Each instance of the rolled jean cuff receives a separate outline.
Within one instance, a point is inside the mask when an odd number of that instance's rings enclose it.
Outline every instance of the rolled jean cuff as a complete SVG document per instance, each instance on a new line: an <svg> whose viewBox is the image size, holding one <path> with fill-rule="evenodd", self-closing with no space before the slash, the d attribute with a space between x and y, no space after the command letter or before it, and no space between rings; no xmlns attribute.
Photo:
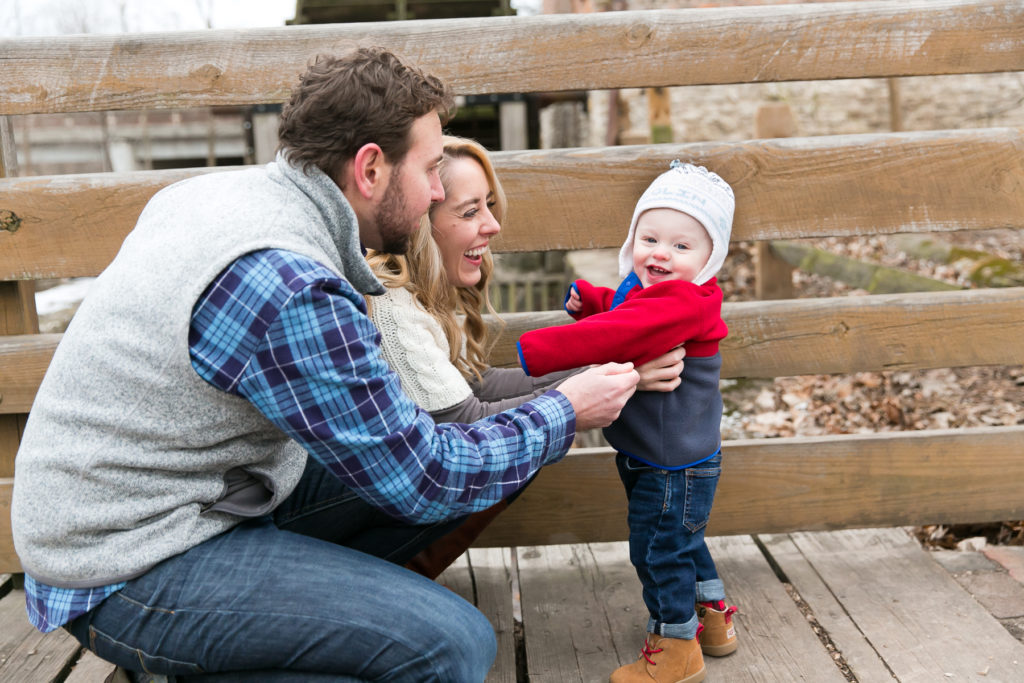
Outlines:
<svg viewBox="0 0 1024 683"><path fill-rule="evenodd" d="M698 581L696 585L696 598L697 602L713 602L725 599L724 583L720 578L706 581Z"/></svg>
<svg viewBox="0 0 1024 683"><path fill-rule="evenodd" d="M698 617L695 613L685 624L673 624L660 623L650 618L647 631L664 637L682 639L695 639L699 623Z"/></svg>

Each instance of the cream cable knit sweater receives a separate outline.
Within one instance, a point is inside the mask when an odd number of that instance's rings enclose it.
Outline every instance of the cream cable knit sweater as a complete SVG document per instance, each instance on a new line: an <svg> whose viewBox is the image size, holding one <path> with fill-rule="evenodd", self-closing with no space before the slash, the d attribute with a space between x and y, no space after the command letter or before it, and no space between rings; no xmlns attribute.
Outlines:
<svg viewBox="0 0 1024 683"><path fill-rule="evenodd" d="M410 291L401 287L387 287L383 295L373 297L371 303L371 318L381 334L381 354L399 377L404 392L423 409L432 412L452 407L470 397L473 389L449 359L450 346L441 326L416 300Z"/></svg>

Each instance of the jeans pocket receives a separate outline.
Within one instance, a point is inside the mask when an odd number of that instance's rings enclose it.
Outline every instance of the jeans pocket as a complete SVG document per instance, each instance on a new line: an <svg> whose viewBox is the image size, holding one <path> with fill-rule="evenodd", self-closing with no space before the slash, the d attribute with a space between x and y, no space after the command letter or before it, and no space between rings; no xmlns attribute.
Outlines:
<svg viewBox="0 0 1024 683"><path fill-rule="evenodd" d="M149 654L140 649L131 647L102 632L90 624L89 629L89 649L102 659L109 662L133 671L141 671L145 673L163 675L184 675L204 673L203 669L197 664Z"/></svg>
<svg viewBox="0 0 1024 683"><path fill-rule="evenodd" d="M690 532L694 533L704 528L708 521L717 485L721 472L721 456L717 455L707 461L686 469L686 499L683 523Z"/></svg>

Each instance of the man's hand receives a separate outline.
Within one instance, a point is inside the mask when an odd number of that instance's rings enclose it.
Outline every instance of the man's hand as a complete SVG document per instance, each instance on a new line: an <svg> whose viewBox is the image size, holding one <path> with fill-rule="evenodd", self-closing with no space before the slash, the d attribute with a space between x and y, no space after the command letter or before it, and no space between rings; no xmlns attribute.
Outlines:
<svg viewBox="0 0 1024 683"><path fill-rule="evenodd" d="M637 389L643 391L654 391L669 392L678 387L681 382L681 375L684 366L683 359L685 355L685 349L680 345L661 356L642 365L637 369L640 379Z"/></svg>
<svg viewBox="0 0 1024 683"><path fill-rule="evenodd" d="M570 377L560 384L557 389L568 398L576 413L577 431L607 426L617 418L623 406L635 391L639 376L631 364L606 363Z"/></svg>

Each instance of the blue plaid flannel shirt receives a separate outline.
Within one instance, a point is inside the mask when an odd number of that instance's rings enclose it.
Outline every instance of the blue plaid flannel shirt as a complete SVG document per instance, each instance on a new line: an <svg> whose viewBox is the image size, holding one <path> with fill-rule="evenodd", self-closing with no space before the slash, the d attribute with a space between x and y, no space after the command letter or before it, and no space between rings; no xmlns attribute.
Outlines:
<svg viewBox="0 0 1024 683"><path fill-rule="evenodd" d="M575 417L571 406L562 393L550 392L514 411L503 412L471 425L436 426L431 417L402 394L399 381L379 355L379 335L366 314L362 296L331 271L306 257L278 249L247 254L234 262L209 287L194 307L189 341L192 364L201 377L222 390L245 398L363 498L394 516L413 523L428 523L485 509L517 490L540 466L562 458L575 436ZM95 588L73 589L50 587L25 575L27 613L33 626L47 633L89 611L126 585L122 582Z"/></svg>

